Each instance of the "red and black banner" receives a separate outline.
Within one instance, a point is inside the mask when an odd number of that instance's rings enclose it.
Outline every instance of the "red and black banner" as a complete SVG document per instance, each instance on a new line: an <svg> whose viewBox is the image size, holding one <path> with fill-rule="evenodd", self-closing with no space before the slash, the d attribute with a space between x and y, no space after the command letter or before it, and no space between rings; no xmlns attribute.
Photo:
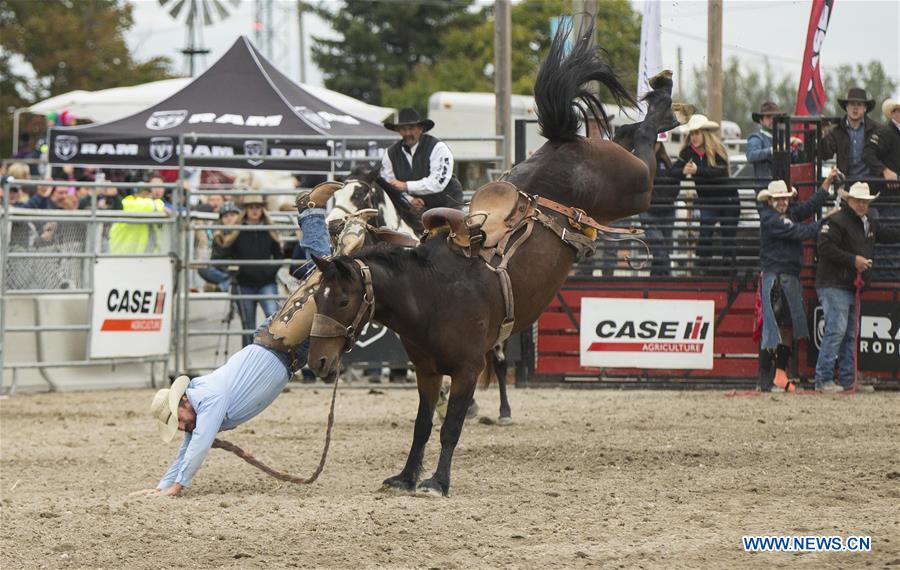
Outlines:
<svg viewBox="0 0 900 570"><path fill-rule="evenodd" d="M814 116L821 115L825 105L825 95L820 73L820 53L833 9L834 0L812 0L812 7L802 65L799 87L796 100L795 115L802 116Z"/></svg>

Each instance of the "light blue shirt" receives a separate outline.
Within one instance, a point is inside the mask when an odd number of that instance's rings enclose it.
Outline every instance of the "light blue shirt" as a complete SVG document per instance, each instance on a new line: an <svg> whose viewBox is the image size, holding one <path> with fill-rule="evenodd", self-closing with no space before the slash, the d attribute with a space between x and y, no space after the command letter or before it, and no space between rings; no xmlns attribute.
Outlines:
<svg viewBox="0 0 900 570"><path fill-rule="evenodd" d="M163 490L175 483L188 486L207 455L216 436L219 431L233 429L255 417L273 402L286 386L289 378L286 362L270 350L258 345L250 344L232 356L225 365L207 375L194 378L187 387L186 394L197 415L195 428L192 433L186 433L175 460L156 487Z"/></svg>

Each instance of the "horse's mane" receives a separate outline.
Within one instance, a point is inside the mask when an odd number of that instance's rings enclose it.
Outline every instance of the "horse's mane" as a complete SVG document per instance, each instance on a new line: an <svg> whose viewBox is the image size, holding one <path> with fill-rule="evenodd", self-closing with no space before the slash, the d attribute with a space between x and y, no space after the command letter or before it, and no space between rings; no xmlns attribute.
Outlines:
<svg viewBox="0 0 900 570"><path fill-rule="evenodd" d="M578 130L583 117L586 122L589 111L604 129L609 123L609 119L598 97L586 88L585 84L590 81L598 81L609 89L616 103L622 106L626 103L636 105L635 101L620 82L611 66L600 59L600 54L606 54L602 48L595 48L590 41L591 32L594 28L593 18L585 17L583 29L588 31L579 30L570 52L566 55L566 42L572 31L571 18L566 25L560 25L553 39L547 57L541 65L536 80L534 91L538 119L542 135L552 142L575 141L578 137Z"/></svg>
<svg viewBox="0 0 900 570"><path fill-rule="evenodd" d="M332 259L333 262L322 275L323 281L332 278L346 279L358 271L354 260L359 259L365 262L376 262L392 272L402 273L414 269L430 269L432 265L431 253L430 248L424 247L409 248L381 243L365 247L350 256L337 256Z"/></svg>
<svg viewBox="0 0 900 570"><path fill-rule="evenodd" d="M379 176L375 178L374 182L384 193L392 203L401 219L413 229L417 234L421 234L424 230L420 216L415 213L407 200L402 197L402 193L395 189L382 178Z"/></svg>

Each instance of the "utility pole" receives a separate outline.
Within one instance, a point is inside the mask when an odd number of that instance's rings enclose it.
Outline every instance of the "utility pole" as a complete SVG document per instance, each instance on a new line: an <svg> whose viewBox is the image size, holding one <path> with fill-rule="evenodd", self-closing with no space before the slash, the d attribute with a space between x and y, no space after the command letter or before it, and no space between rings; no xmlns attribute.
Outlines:
<svg viewBox="0 0 900 570"><path fill-rule="evenodd" d="M505 171L509 166L513 143L511 119L511 9L510 0L494 0L494 49L495 99L495 127L496 135L503 137L504 141L498 141L496 147L496 155L504 157L501 166Z"/></svg>
<svg viewBox="0 0 900 570"><path fill-rule="evenodd" d="M708 0L708 31L707 64L707 114L710 119L721 124L722 118L722 89L723 85L722 70L722 0Z"/></svg>
<svg viewBox="0 0 900 570"><path fill-rule="evenodd" d="M304 24L304 16L305 6L303 0L297 0L298 31L299 39L299 74L300 83L306 83L306 48Z"/></svg>
<svg viewBox="0 0 900 570"><path fill-rule="evenodd" d="M677 67L676 98L681 101L685 100L684 99L683 92L683 80L682 49L680 45L677 48Z"/></svg>

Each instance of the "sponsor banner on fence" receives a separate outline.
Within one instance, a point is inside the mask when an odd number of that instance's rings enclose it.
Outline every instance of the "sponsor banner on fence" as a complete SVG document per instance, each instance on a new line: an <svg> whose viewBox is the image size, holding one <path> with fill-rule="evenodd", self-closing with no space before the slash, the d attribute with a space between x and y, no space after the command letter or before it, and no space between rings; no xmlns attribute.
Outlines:
<svg viewBox="0 0 900 570"><path fill-rule="evenodd" d="M106 358L159 355L169 353L173 299L172 280L173 270L171 260L166 258L147 259L98 259L94 266L94 291L92 311L92 326L90 342L90 358Z"/></svg>
<svg viewBox="0 0 900 570"><path fill-rule="evenodd" d="M666 369L713 369L714 301L706 301L594 298L582 298L580 340L580 362L582 366L591 367L661 368Z"/></svg>
<svg viewBox="0 0 900 570"><path fill-rule="evenodd" d="M887 301L864 301L861 304L859 330L858 355L858 369L868 371L900 371L900 304ZM815 366L825 328L824 314L821 305L816 305L812 312L812 327L811 336L813 340L808 351L810 365Z"/></svg>

